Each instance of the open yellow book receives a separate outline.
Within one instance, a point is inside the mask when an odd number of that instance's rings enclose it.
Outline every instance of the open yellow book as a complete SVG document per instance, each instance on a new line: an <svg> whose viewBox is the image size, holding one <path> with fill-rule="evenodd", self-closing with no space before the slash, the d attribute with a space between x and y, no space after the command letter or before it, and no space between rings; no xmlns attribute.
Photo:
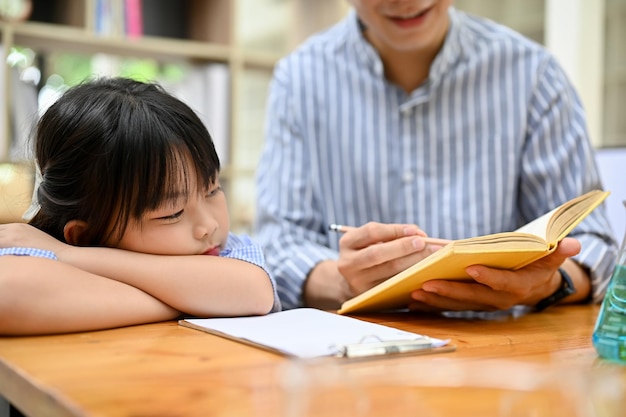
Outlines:
<svg viewBox="0 0 626 417"><path fill-rule="evenodd" d="M573 199L527 224L513 232L506 232L453 241L431 255L367 291L343 303L338 313L342 314L354 312L377 311L404 308L412 301L410 294L421 287L424 282L435 279L471 280L464 270L470 265L483 265L495 268L513 270L521 268L553 252L560 241L564 238L609 195L609 192L595 190Z"/></svg>

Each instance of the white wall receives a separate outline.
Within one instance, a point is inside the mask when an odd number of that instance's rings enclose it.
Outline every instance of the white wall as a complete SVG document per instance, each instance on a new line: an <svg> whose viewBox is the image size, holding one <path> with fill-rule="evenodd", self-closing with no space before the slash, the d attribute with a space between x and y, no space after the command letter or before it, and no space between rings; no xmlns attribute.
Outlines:
<svg viewBox="0 0 626 417"><path fill-rule="evenodd" d="M622 148L601 148L596 151L596 157L602 180L604 189L611 192L606 201L608 210L608 214L614 230L614 234L620 243L624 237L626 230L626 209L622 202L626 200L626 147Z"/></svg>
<svg viewBox="0 0 626 417"><path fill-rule="evenodd" d="M602 144L602 132L604 65L604 56L605 0L545 0L545 45L553 53L568 75L579 93L586 112L589 134L592 142L597 146Z"/></svg>

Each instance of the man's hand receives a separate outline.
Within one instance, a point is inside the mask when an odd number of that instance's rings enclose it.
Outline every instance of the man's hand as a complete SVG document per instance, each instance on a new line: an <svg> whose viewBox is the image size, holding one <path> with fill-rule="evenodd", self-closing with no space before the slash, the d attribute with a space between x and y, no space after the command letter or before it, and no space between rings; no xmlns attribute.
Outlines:
<svg viewBox="0 0 626 417"><path fill-rule="evenodd" d="M422 238L427 236L418 226L407 224L386 224L370 222L360 227L350 228L339 240L339 260L321 262L311 272L305 284L304 295L306 305L319 308L336 309L346 300L373 287L429 255L442 246L427 245Z"/></svg>
<svg viewBox="0 0 626 417"><path fill-rule="evenodd" d="M384 224L371 222L361 227L352 229L343 235L339 242L340 249L338 263L338 270L348 283L354 293L359 294L375 286L407 268L441 248L441 246L427 245L422 238L427 236L425 232L415 225L403 224Z"/></svg>
<svg viewBox="0 0 626 417"><path fill-rule="evenodd" d="M417 301L409 306L410 309L430 312L472 310L477 311L486 311L505 310L517 305L535 306L539 301L555 292L560 286L561 278L558 268L564 267L573 279L577 292L571 296L566 298L566 302L573 302L585 299L591 290L588 274L570 258L580 252L580 244L576 239L566 238L559 245L555 252L517 271L501 270L478 265L467 267L468 274L473 277L474 282L465 282L442 280L434 280L424 283L421 289L413 292L412 297Z"/></svg>

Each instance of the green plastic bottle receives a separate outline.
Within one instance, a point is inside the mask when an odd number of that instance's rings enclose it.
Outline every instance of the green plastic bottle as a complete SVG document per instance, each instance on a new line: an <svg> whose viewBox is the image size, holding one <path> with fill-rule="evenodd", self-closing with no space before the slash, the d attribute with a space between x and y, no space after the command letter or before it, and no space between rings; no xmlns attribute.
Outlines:
<svg viewBox="0 0 626 417"><path fill-rule="evenodd" d="M593 344L600 357L624 364L626 365L626 235L625 235L618 255L617 262L615 267L597 319L592 338ZM626 200L624 204L626 208Z"/></svg>

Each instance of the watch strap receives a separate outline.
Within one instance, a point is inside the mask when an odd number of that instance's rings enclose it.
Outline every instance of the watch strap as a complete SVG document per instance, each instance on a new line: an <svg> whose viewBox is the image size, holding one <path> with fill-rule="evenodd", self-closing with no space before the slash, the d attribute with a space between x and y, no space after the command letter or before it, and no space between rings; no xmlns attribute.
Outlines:
<svg viewBox="0 0 626 417"><path fill-rule="evenodd" d="M558 270L561 276L561 284L557 290L554 293L538 302L535 307L535 311L541 311L568 296L575 293L576 291L574 284L570 276L563 268L559 268Z"/></svg>

